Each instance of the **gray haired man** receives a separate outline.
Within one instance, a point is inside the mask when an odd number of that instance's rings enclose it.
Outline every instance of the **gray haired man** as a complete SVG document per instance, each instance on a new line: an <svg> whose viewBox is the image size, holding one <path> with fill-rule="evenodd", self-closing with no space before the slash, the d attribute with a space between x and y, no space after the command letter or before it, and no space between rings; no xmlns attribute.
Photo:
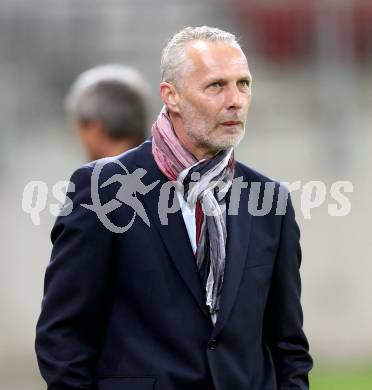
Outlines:
<svg viewBox="0 0 372 390"><path fill-rule="evenodd" d="M235 160L234 149L243 136L252 94L252 78L245 55L233 35L215 28L205 26L185 29L174 35L163 51L160 93L164 106L152 128L153 137L134 149L107 161L102 181L107 180L99 187L105 203L116 196L125 200L131 196L117 196L117 188L109 177L123 176L123 165L128 172L140 174L144 191L137 189L135 202L141 202L148 219L136 218L129 201L110 212L109 218L119 227L134 222L124 234L117 234L106 228L92 211L80 205L90 203L91 175L100 163L94 162L77 169L71 178L76 190L68 195L75 206L71 214L58 218L52 232L53 252L46 274L43 307L37 327L36 349L41 372L52 390L309 390L308 373L312 366L308 343L302 328L299 231L289 196L285 215L278 215L275 208L279 201L280 184ZM166 222L161 221L159 206L164 189L170 185L175 186L180 203L187 204L169 214ZM272 187L271 209L262 215L250 212L252 184L259 188L257 200L267 196L266 187ZM230 205L234 203L233 186L235 179L243 184L236 212L230 213Z"/></svg>
<svg viewBox="0 0 372 390"><path fill-rule="evenodd" d="M66 109L81 140L90 160L114 156L119 154L138 145L145 139L146 133L147 102L149 89L145 81L138 71L130 67L117 64L108 64L95 67L80 74L70 89L65 101Z"/></svg>

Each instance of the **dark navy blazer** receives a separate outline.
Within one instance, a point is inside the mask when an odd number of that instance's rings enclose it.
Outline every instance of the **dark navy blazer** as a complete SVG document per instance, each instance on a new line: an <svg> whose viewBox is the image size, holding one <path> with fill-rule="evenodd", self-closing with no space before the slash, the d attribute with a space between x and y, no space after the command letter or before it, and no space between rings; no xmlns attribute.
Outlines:
<svg viewBox="0 0 372 390"><path fill-rule="evenodd" d="M151 139L140 146L115 158L102 169L99 184L115 174L126 174L119 162L131 173L140 166L148 171L141 181L147 185L159 180L159 184L146 195L137 194L149 217L150 228L138 215L129 230L120 234L112 232L104 226L93 211L80 205L91 204L91 175L96 162L88 164L75 171L71 178L76 187L67 193L74 207L68 216L58 216L51 233L53 248L50 262L46 270L43 303L36 331L36 351L41 372L50 390L291 390L308 390L308 373L312 366L307 340L302 330L303 320L300 298L301 284L299 270L301 259L298 228L290 198L285 215L276 215L274 206L266 216L251 215L248 211L249 186L241 191L239 213L227 216L227 256L220 312L215 327L210 320L194 256L181 211L168 215L168 224L163 226L158 216L159 189L167 180L158 169L151 152ZM109 213L108 218L117 226L126 226L133 216L133 209L124 204ZM244 181L265 183L273 181L237 162L234 177L242 177ZM102 204L114 199L120 186L116 182L100 190ZM279 184L275 184L274 199L277 199ZM226 203L231 201L229 192Z"/></svg>

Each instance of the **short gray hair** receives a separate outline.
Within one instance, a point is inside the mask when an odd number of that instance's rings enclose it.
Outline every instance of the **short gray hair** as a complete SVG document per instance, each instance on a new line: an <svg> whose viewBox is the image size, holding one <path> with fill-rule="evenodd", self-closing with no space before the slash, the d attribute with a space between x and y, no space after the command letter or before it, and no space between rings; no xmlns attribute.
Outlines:
<svg viewBox="0 0 372 390"><path fill-rule="evenodd" d="M217 28L206 26L199 27L186 27L171 37L165 46L162 51L161 64L161 81L177 83L177 77L179 72L182 71L182 66L184 66L186 60L185 53L185 48L188 43L193 41L200 40L211 42L222 42L240 46L235 35L233 34Z"/></svg>
<svg viewBox="0 0 372 390"><path fill-rule="evenodd" d="M133 68L127 66L116 64L109 64L95 67L88 70L79 75L71 87L65 99L65 107L68 114L75 120L82 122L98 120L102 122L104 128L108 135L116 139L129 137L144 138L146 134L147 101L149 93L149 89L146 83L138 71Z"/></svg>

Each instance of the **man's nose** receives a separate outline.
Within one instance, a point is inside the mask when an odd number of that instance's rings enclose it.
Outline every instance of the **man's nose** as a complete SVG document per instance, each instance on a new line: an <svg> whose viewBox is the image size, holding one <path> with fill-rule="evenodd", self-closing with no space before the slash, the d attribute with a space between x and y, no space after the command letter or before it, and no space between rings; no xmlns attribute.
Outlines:
<svg viewBox="0 0 372 390"><path fill-rule="evenodd" d="M232 86L227 90L226 99L226 105L228 109L241 109L244 105L244 103L247 98L246 94L242 93L237 86Z"/></svg>

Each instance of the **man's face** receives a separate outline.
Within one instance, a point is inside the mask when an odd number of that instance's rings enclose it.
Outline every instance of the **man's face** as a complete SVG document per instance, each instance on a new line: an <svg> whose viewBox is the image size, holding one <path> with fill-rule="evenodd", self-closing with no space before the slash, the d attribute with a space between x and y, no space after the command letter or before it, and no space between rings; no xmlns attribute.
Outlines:
<svg viewBox="0 0 372 390"><path fill-rule="evenodd" d="M102 123L99 121L76 121L74 125L78 135L90 161L92 161L106 156L102 154L102 147L106 141L105 132Z"/></svg>
<svg viewBox="0 0 372 390"><path fill-rule="evenodd" d="M251 100L251 77L245 55L238 46L224 43L214 43L202 41L190 42L186 49L186 55L188 59L183 79L177 89L179 96L178 104L180 120L183 128L181 137L190 145L207 154L216 152L237 145L244 135L247 115Z"/></svg>

